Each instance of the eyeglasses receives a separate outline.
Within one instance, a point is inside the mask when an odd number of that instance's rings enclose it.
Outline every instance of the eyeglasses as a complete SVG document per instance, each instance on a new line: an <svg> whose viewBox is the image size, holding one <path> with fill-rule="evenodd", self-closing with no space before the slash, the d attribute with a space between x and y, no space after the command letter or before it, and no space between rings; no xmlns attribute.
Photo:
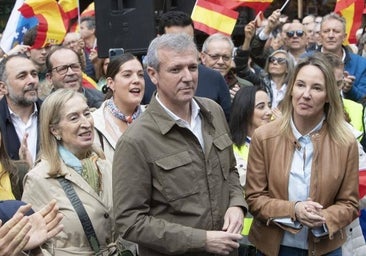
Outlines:
<svg viewBox="0 0 366 256"><path fill-rule="evenodd" d="M53 70L51 71L56 70L56 72L60 75L65 75L70 67L72 71L77 72L81 70L81 64L79 63L74 63L67 65L62 65L51 69Z"/></svg>
<svg viewBox="0 0 366 256"><path fill-rule="evenodd" d="M227 55L223 55L215 54L217 55L212 55L206 52L203 53L207 55L213 60L216 61L218 61L221 57L223 61L226 62L230 61L232 57Z"/></svg>
<svg viewBox="0 0 366 256"><path fill-rule="evenodd" d="M304 35L304 31L302 30L297 30L295 31L287 31L286 33L287 37L291 38L294 37L295 33L297 37L302 37Z"/></svg>
<svg viewBox="0 0 366 256"><path fill-rule="evenodd" d="M271 58L270 56L268 61L271 63L277 62L279 64L284 64L288 61L284 58L277 58L272 56Z"/></svg>

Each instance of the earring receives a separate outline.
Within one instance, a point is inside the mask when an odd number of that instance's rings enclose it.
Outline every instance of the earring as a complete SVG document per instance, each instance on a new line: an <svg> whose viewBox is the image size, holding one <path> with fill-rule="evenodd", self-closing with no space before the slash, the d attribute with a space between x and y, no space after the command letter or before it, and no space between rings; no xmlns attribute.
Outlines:
<svg viewBox="0 0 366 256"><path fill-rule="evenodd" d="M54 136L56 137L56 140L60 141L61 139L62 138L58 135Z"/></svg>

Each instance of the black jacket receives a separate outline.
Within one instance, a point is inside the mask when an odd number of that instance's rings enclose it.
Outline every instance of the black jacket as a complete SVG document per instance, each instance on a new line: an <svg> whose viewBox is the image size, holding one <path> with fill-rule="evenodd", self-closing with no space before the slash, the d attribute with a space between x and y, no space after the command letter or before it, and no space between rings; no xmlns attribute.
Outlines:
<svg viewBox="0 0 366 256"><path fill-rule="evenodd" d="M2 134L2 138L4 142L7 152L9 156L12 160L19 160L19 156L18 152L20 147L20 141L17 134L14 126L12 122L7 102L6 97L3 97L0 101L0 127ZM38 131L37 134L37 154L39 150L39 117L37 120ZM41 106L42 102L41 100L37 100L36 105L39 113Z"/></svg>

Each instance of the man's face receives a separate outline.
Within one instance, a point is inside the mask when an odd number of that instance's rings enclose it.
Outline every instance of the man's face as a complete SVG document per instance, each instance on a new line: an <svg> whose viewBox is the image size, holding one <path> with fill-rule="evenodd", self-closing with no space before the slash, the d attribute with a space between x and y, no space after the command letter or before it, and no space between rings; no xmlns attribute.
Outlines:
<svg viewBox="0 0 366 256"><path fill-rule="evenodd" d="M34 63L37 67L39 72L40 71L44 71L42 70L46 67L45 66L46 57L51 47L52 46L47 46L42 48L36 49L31 48L29 51L29 57Z"/></svg>
<svg viewBox="0 0 366 256"><path fill-rule="evenodd" d="M47 75L47 79L51 81L55 89L64 88L70 88L79 91L82 85L82 72L81 65L79 61L78 57L75 52L69 49L61 49L51 54L50 61L52 65L53 69Z"/></svg>
<svg viewBox="0 0 366 256"><path fill-rule="evenodd" d="M206 51L202 52L201 56L202 64L221 73L224 76L228 73L231 67L232 61L232 49L229 43L225 40L214 40L209 43Z"/></svg>
<svg viewBox="0 0 366 256"><path fill-rule="evenodd" d="M307 44L307 40L305 31L304 26L300 23L291 23L287 31L287 45L290 51L301 51L302 49L304 52ZM290 33L291 35L288 34Z"/></svg>
<svg viewBox="0 0 366 256"><path fill-rule="evenodd" d="M166 34L181 33L185 33L192 37L194 37L194 30L192 26L190 25L186 26L175 26L165 27L165 32Z"/></svg>
<svg viewBox="0 0 366 256"><path fill-rule="evenodd" d="M342 48L342 44L345 39L347 35L345 32L342 22L335 19L328 19L323 21L321 28L320 35L323 48L326 51L335 53L339 52Z"/></svg>
<svg viewBox="0 0 366 256"><path fill-rule="evenodd" d="M164 49L160 49L158 52L160 63L159 71L151 67L148 67L148 72L152 82L156 85L159 98L165 106L171 110L179 109L191 101L196 91L198 79L198 58L197 51L193 49L178 53L172 50Z"/></svg>
<svg viewBox="0 0 366 256"><path fill-rule="evenodd" d="M29 106L33 104L37 101L38 97L37 93L39 80L38 77L38 73L34 64L31 60L24 58L20 57L16 57L9 60L6 64L6 68L7 80L0 83L1 89L6 96L11 105L12 104L20 106Z"/></svg>
<svg viewBox="0 0 366 256"><path fill-rule="evenodd" d="M85 40L85 39L89 38L94 35L95 31L95 29L89 29L87 26L87 22L85 21L80 24L80 30L81 38Z"/></svg>
<svg viewBox="0 0 366 256"><path fill-rule="evenodd" d="M74 33L70 33L66 35L63 42L63 45L74 50L74 51L79 52L84 48L84 43L79 34Z"/></svg>

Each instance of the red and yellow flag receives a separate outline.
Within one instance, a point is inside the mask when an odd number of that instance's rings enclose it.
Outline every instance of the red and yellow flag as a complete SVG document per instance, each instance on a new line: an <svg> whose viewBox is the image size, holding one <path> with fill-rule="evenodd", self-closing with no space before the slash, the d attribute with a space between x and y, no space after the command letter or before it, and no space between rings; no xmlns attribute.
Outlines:
<svg viewBox="0 0 366 256"><path fill-rule="evenodd" d="M83 71L82 76L82 83L83 87L92 89L96 89L97 87L97 83L91 78L86 74Z"/></svg>
<svg viewBox="0 0 366 256"><path fill-rule="evenodd" d="M78 17L78 8L79 8L78 4L78 0L59 0L58 4L59 4L69 19L73 19L77 17Z"/></svg>
<svg viewBox="0 0 366 256"><path fill-rule="evenodd" d="M210 35L219 32L227 35L231 35L236 23L237 18L239 14L238 12L229 9L223 6L218 5L208 1L202 0L197 0L192 12L191 17L194 23L194 28L204 32Z"/></svg>
<svg viewBox="0 0 366 256"><path fill-rule="evenodd" d="M349 44L355 44L357 40L356 39L356 32L360 27L362 20L362 14L364 7L364 0L337 0L337 1L334 12L338 13L346 19L346 26L347 40Z"/></svg>
<svg viewBox="0 0 366 256"><path fill-rule="evenodd" d="M89 4L87 8L81 13L81 17L88 16L95 16L95 5L93 1L91 4Z"/></svg>
<svg viewBox="0 0 366 256"><path fill-rule="evenodd" d="M264 11L273 1L274 0L208 0L211 2L225 7L229 9L235 9L240 6L246 6L251 8L255 10L256 14L257 13L260 11Z"/></svg>
<svg viewBox="0 0 366 256"><path fill-rule="evenodd" d="M52 44L60 44L63 40L67 30L68 26L68 19L64 12L55 0L26 0L19 10L23 16L27 18L34 17L38 18L38 23L37 36L34 43L33 48L41 48L47 45Z"/></svg>

